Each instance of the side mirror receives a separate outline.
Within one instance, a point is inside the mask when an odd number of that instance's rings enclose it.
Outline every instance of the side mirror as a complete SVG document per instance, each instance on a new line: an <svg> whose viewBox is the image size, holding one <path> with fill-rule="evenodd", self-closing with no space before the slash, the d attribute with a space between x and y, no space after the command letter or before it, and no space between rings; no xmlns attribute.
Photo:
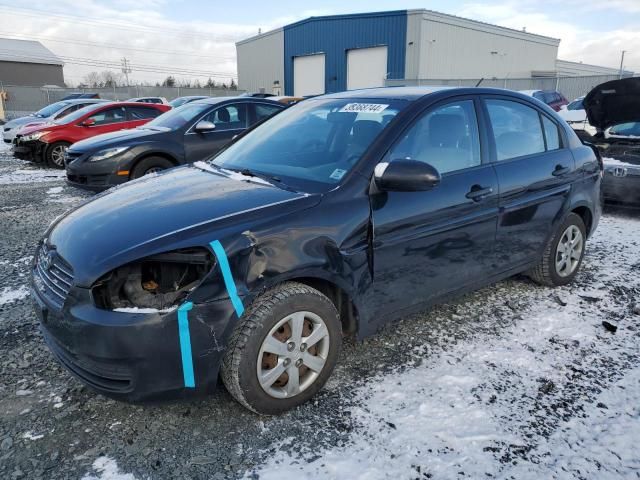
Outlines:
<svg viewBox="0 0 640 480"><path fill-rule="evenodd" d="M95 121L95 120L90 118L85 120L79 124L84 127L89 127L94 126L96 122Z"/></svg>
<svg viewBox="0 0 640 480"><path fill-rule="evenodd" d="M202 120L195 125L194 130L195 131L201 133L215 130L216 127L214 123L209 121Z"/></svg>
<svg viewBox="0 0 640 480"><path fill-rule="evenodd" d="M406 159L398 159L388 163L379 163L376 167L374 173L374 180L378 188L383 191L424 191L429 190L435 187L440 183L441 179L440 173L432 166L426 163L414 160Z"/></svg>

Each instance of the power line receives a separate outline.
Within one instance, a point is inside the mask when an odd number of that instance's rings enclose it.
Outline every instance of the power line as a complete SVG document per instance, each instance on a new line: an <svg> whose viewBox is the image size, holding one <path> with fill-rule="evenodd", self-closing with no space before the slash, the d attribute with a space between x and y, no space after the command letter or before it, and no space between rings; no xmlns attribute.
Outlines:
<svg viewBox="0 0 640 480"><path fill-rule="evenodd" d="M65 14L50 11L31 8L24 8L0 3L0 6L10 10L18 10L13 12L13 14L34 17L41 19L43 17L32 12L36 12L53 17L68 19L72 19L77 23L82 23L91 25L106 26L113 28L125 30L131 30L136 32L147 31L156 32L164 34L171 33L187 37L202 38L210 40L218 40L225 39L234 42L238 40L238 36L232 35L210 35L201 33L185 32L182 30L166 27L156 27L142 26L130 23L120 23L91 19L90 17Z"/></svg>
<svg viewBox="0 0 640 480"><path fill-rule="evenodd" d="M144 53L153 53L173 55L188 56L216 59L231 60L235 60L235 56L219 56L198 54L182 51L174 51L139 48L115 44L76 41L68 39L59 39L38 35L33 35L15 32L0 32L0 35L16 36L28 39L35 39L60 43L74 44L86 46L90 46L110 48L114 48L133 51L138 51Z"/></svg>

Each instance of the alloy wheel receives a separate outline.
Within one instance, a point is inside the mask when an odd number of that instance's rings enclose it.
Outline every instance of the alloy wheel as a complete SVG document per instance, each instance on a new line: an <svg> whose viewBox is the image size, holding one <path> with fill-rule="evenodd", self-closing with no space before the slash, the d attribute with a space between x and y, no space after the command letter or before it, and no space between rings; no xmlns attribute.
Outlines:
<svg viewBox="0 0 640 480"><path fill-rule="evenodd" d="M64 166L64 156L69 146L63 145L58 145L53 148L51 152L51 159L54 164L61 167Z"/></svg>
<svg viewBox="0 0 640 480"><path fill-rule="evenodd" d="M575 225L570 225L563 233L557 246L555 260L556 272L561 277L566 277L571 275L577 268L581 258L584 245L584 241L583 236L579 228Z"/></svg>
<svg viewBox="0 0 640 480"><path fill-rule="evenodd" d="M318 377L324 366L329 353L330 339L329 332L325 323L320 316L308 311L300 311L291 314L277 322L264 339L261 346L257 360L257 373L259 382L263 390L269 395L275 398L290 398L302 392L311 386Z"/></svg>

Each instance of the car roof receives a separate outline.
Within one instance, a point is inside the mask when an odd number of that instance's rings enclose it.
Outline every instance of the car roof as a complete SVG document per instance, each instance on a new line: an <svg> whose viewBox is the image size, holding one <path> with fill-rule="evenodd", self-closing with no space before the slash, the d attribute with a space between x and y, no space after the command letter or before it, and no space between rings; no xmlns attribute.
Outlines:
<svg viewBox="0 0 640 480"><path fill-rule="evenodd" d="M224 97L209 97L198 100L190 103L195 104L208 104L213 105L231 100L251 103L256 102L278 104L280 103L273 101L268 98L261 98L242 96L226 96Z"/></svg>
<svg viewBox="0 0 640 480"><path fill-rule="evenodd" d="M312 98L376 98L397 99L414 100L436 92L457 88L456 87L440 86L413 86L411 87L383 87L362 89L352 90L318 96Z"/></svg>
<svg viewBox="0 0 640 480"><path fill-rule="evenodd" d="M73 98L75 99L62 100L60 101L71 103L69 104L80 103L106 103L110 101L105 99L91 98Z"/></svg>

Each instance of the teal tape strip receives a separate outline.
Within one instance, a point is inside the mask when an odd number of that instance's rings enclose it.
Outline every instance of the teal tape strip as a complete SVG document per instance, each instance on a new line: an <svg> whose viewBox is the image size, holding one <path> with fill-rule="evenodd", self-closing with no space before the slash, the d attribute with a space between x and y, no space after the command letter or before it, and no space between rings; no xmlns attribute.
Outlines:
<svg viewBox="0 0 640 480"><path fill-rule="evenodd" d="M179 307L177 312L178 316L179 337L183 372L184 383L185 387L191 388L195 388L195 383L193 363L191 344L189 328L188 313L193 307L193 302L186 302Z"/></svg>
<svg viewBox="0 0 640 480"><path fill-rule="evenodd" d="M209 243L218 261L223 277L224 282L229 296L238 317L242 315L244 311L244 307L241 299L238 294L233 278L226 253L220 241L216 240Z"/></svg>

